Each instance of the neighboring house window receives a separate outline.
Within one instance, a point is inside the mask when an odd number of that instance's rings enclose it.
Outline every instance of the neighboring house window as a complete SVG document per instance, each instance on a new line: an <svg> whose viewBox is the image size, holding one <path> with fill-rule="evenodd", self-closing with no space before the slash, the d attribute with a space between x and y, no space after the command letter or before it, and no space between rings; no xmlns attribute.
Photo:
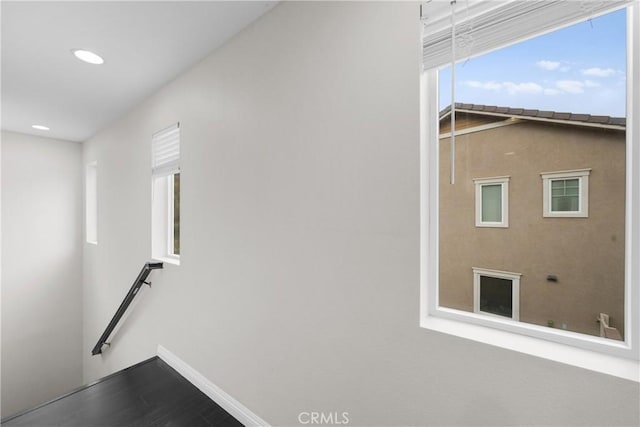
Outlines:
<svg viewBox="0 0 640 427"><path fill-rule="evenodd" d="M508 193L509 177L497 177L493 178L474 179L476 195L476 227L508 227Z"/></svg>
<svg viewBox="0 0 640 427"><path fill-rule="evenodd" d="M543 213L544 217L588 217L589 176L590 174L590 169L583 169L579 170L548 173L542 173L543 187Z"/></svg>
<svg viewBox="0 0 640 427"><path fill-rule="evenodd" d="M484 314L504 317L519 321L520 287L520 274L487 269L473 268L474 280L474 312Z"/></svg>
<svg viewBox="0 0 640 427"><path fill-rule="evenodd" d="M96 244L98 243L97 232L97 161L92 162L87 164L85 174L85 235L87 243Z"/></svg>
<svg viewBox="0 0 640 427"><path fill-rule="evenodd" d="M179 124L175 124L154 134L152 140L152 257L175 264L179 264L180 258L180 131Z"/></svg>

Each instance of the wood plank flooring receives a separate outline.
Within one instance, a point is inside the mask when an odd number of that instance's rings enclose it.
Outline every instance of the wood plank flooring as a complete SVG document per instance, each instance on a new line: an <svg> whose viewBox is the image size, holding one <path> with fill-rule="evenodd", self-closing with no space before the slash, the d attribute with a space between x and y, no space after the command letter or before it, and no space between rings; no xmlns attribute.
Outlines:
<svg viewBox="0 0 640 427"><path fill-rule="evenodd" d="M51 426L80 427L109 426L155 426L190 427L209 426L230 427L243 426L239 422L159 358L155 357L72 392L65 396L13 417L3 420L2 427L26 426L30 427Z"/></svg>

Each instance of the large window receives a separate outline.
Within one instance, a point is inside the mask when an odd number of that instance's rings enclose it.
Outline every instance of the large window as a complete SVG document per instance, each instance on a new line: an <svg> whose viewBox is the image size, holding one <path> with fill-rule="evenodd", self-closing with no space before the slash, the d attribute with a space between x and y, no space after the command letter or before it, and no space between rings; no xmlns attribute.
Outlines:
<svg viewBox="0 0 640 427"><path fill-rule="evenodd" d="M554 342L616 358L632 359L637 373L640 335L640 268L636 260L640 253L640 209L638 136L640 100L631 95L640 82L637 36L640 17L637 2L626 8L624 2L566 2L502 2L452 5L453 10L425 21L423 93L422 185L422 280L421 325L434 329L637 380L629 369L622 373L617 362L595 363L591 356L578 360L549 345ZM598 319L608 321L605 329Z"/></svg>
<svg viewBox="0 0 640 427"><path fill-rule="evenodd" d="M180 132L179 123L155 133L152 138L152 257L174 264L179 264L180 258Z"/></svg>

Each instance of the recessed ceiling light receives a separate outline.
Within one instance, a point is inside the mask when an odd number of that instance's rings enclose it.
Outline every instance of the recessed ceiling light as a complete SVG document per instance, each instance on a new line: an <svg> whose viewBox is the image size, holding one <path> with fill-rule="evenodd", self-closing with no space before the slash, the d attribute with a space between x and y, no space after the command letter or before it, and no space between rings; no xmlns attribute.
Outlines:
<svg viewBox="0 0 640 427"><path fill-rule="evenodd" d="M32 127L34 129L46 131L50 130L50 128L46 126L34 124Z"/></svg>
<svg viewBox="0 0 640 427"><path fill-rule="evenodd" d="M71 51L75 57L85 62L96 65L104 64L104 59L95 53L87 50L79 49L74 49Z"/></svg>

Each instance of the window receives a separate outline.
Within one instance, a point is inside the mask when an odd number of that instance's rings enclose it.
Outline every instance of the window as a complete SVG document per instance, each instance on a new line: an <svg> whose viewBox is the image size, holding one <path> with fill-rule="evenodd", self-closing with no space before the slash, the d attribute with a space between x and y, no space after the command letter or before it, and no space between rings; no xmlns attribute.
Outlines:
<svg viewBox="0 0 640 427"><path fill-rule="evenodd" d="M170 228L169 231L169 254L176 256L179 256L180 252L180 172L172 175L168 180L169 190L168 188L169 202L168 204L169 208L169 217L168 224Z"/></svg>
<svg viewBox="0 0 640 427"><path fill-rule="evenodd" d="M85 178L85 235L87 243L96 244L98 240L97 237L97 161L94 161L86 165Z"/></svg>
<svg viewBox="0 0 640 427"><path fill-rule="evenodd" d="M473 268L474 280L474 312L490 315L505 317L515 320L519 320L519 304L520 274L485 269Z"/></svg>
<svg viewBox="0 0 640 427"><path fill-rule="evenodd" d="M180 258L180 131L179 123L156 133L152 137L152 257L174 264L179 264Z"/></svg>
<svg viewBox="0 0 640 427"><path fill-rule="evenodd" d="M508 227L508 191L509 177L495 177L497 178L474 179L476 194L476 227Z"/></svg>
<svg viewBox="0 0 640 427"><path fill-rule="evenodd" d="M588 207L589 179L590 169L541 174L543 182L543 215L546 217L588 217Z"/></svg>
<svg viewBox="0 0 640 427"><path fill-rule="evenodd" d="M640 86L640 5L636 2L501 2L451 5L445 14L441 5L426 13L421 103L421 250L421 326L430 329L637 381L640 356L640 264L635 261L640 255L640 138L640 100L631 94ZM603 334L596 318L606 318L621 340ZM452 56L459 65L451 69ZM454 39L451 23L456 22Z"/></svg>

